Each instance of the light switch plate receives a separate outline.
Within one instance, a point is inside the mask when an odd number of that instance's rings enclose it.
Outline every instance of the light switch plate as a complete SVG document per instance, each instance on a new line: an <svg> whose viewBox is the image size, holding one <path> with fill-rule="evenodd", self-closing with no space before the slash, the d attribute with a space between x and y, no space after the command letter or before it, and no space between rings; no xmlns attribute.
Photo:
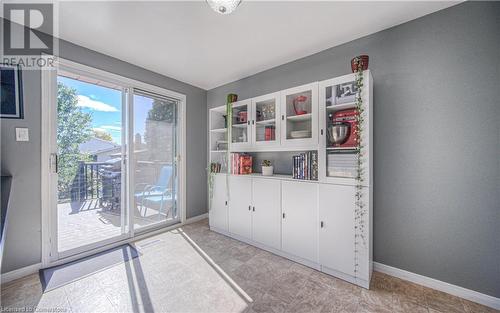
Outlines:
<svg viewBox="0 0 500 313"><path fill-rule="evenodd" d="M25 142L29 141L29 129L27 128L16 128L16 141L21 141Z"/></svg>

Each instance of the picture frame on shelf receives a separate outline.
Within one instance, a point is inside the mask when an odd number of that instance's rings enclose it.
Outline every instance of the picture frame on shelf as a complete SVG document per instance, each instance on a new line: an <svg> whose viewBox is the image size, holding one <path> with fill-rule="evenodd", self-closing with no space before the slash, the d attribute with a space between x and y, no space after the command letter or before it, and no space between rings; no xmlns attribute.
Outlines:
<svg viewBox="0 0 500 313"><path fill-rule="evenodd" d="M353 82L349 82L340 84L336 86L336 90L335 95L336 93L335 105L338 105L355 101L355 97L357 92L358 91L354 81Z"/></svg>
<svg viewBox="0 0 500 313"><path fill-rule="evenodd" d="M24 119L23 97L22 80L22 72L19 65L0 63L0 118L13 119Z"/></svg>

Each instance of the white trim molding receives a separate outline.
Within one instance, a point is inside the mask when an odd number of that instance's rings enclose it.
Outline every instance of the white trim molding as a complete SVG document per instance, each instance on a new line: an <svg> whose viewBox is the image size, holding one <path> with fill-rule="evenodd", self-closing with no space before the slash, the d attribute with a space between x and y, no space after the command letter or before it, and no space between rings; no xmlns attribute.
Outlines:
<svg viewBox="0 0 500 313"><path fill-rule="evenodd" d="M461 298L487 306L495 309L500 310L500 298L498 298L452 284L428 277L411 272L386 265L377 262L373 262L374 270L379 272L405 280L430 288L444 292Z"/></svg>
<svg viewBox="0 0 500 313"><path fill-rule="evenodd" d="M38 263L31 265L11 271L0 275L1 277L1 283L4 284L12 281L18 279L22 278L35 273L39 271L42 267L42 263Z"/></svg>
<svg viewBox="0 0 500 313"><path fill-rule="evenodd" d="M186 219L185 224L189 224L197 222L202 220L208 218L208 213L204 213L204 214L199 215Z"/></svg>

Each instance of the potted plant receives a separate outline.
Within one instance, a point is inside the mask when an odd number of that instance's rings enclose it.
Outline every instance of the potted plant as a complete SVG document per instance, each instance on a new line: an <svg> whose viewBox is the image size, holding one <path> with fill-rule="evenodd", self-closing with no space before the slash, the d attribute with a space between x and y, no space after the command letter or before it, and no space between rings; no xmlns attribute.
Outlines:
<svg viewBox="0 0 500 313"><path fill-rule="evenodd" d="M263 160L261 166L262 164L262 175L265 176L272 176L273 174L273 168L272 164L270 160Z"/></svg>

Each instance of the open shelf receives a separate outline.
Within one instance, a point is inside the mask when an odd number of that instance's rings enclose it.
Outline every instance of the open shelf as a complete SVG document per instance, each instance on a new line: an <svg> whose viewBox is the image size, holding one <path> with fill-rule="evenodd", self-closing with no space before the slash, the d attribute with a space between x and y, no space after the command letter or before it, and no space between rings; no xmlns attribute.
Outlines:
<svg viewBox="0 0 500 313"><path fill-rule="evenodd" d="M304 121L308 121L312 119L312 113L306 113L308 114L296 115L287 116L287 120L290 121L295 122Z"/></svg>
<svg viewBox="0 0 500 313"><path fill-rule="evenodd" d="M228 151L226 150L211 150L211 153L225 153Z"/></svg>
<svg viewBox="0 0 500 313"><path fill-rule="evenodd" d="M240 123L238 124L232 124L232 127L235 128L245 128L247 127L247 123Z"/></svg>
<svg viewBox="0 0 500 313"><path fill-rule="evenodd" d="M212 129L209 131L216 133L222 133L227 131L227 128L218 128L216 129Z"/></svg>
<svg viewBox="0 0 500 313"><path fill-rule="evenodd" d="M348 102L350 103L346 103L335 105L327 106L326 109L327 112L331 112L343 110L347 109L351 109L356 107L356 103L354 102Z"/></svg>
<svg viewBox="0 0 500 313"><path fill-rule="evenodd" d="M276 123L275 120L276 119L270 119L266 120L256 121L256 124L261 125L274 125Z"/></svg>
<svg viewBox="0 0 500 313"><path fill-rule="evenodd" d="M327 147L326 150L331 151L349 151L356 152L357 148L355 147Z"/></svg>

